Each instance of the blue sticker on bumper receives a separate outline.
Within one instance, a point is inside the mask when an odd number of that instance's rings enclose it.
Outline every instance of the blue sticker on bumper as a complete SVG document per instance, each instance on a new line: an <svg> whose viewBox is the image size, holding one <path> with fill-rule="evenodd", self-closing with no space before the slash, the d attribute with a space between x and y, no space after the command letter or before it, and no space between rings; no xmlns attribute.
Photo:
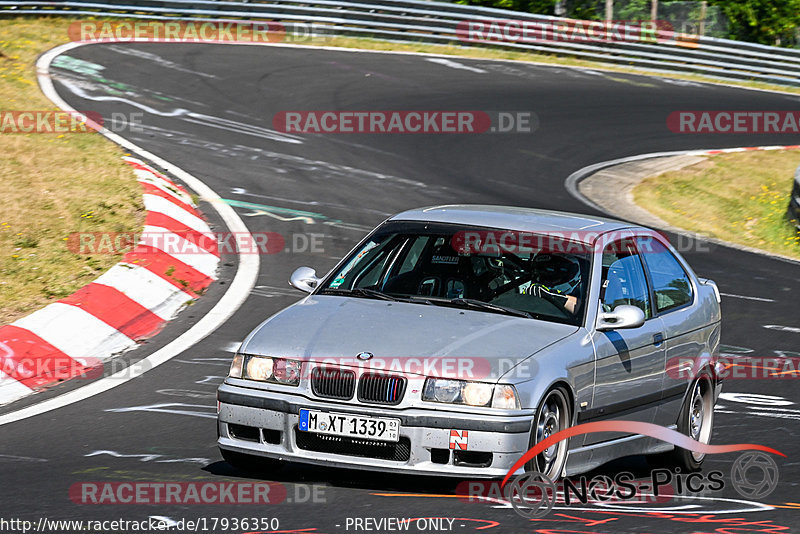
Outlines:
<svg viewBox="0 0 800 534"><path fill-rule="evenodd" d="M302 431L308 431L308 421L309 411L305 409L301 409L299 415L299 423L298 428Z"/></svg>

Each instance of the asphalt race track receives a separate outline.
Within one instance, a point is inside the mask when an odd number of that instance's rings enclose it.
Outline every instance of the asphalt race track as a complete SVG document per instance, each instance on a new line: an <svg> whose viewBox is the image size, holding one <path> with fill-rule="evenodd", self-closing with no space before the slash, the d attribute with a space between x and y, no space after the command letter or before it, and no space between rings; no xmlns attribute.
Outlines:
<svg viewBox="0 0 800 534"><path fill-rule="evenodd" d="M798 143L797 137L774 135L680 135L669 132L665 118L675 110L794 110L800 97L624 74L455 58L447 65L422 56L281 47L150 43L84 46L66 54L83 62L55 60L52 70L59 94L75 109L99 111L108 122L113 113L143 112L141 131L119 131L120 135L198 177L234 206L251 232L276 232L285 236L288 251L262 256L257 286L248 299L226 324L186 352L146 374L98 396L0 428L0 498L4 516L25 519L146 519L151 516L178 519L253 517L278 518L280 532L336 533L361 531L352 518L457 518L427 532L584 532L601 533L788 532L800 522L798 499L800 418L800 392L792 380L729 380L717 407L713 444L758 443L781 450L779 487L762 502L748 502L727 485L721 492L644 507L584 506L558 508L545 518L528 521L500 502L466 502L454 497L457 481L293 466L263 476L286 485L287 501L273 505L87 505L70 501L69 487L83 481L221 481L249 479L221 460L215 442L215 390L226 373L232 350L257 323L303 296L285 283L295 266L309 265L324 273L369 230L390 214L407 208L446 203L505 204L592 213L564 189L564 178L588 164L657 151ZM723 293L723 343L727 350L766 356L788 356L800 346L800 270L797 265L718 246L683 241L679 247L699 275L715 279ZM272 116L286 110L466 110L534 112L539 126L532 133L287 135L273 130ZM227 256L219 283L153 340L123 359L139 360L176 337L213 306L236 271L235 256ZM7 413L82 385L77 380L2 408ZM649 477L647 462L634 457L600 469L601 474L624 468ZM708 456L703 471L720 470L728 481L733 455ZM226 230L208 204L201 206L216 231ZM411 523L409 531L416 532L425 523ZM311 248L311 233L323 246Z"/></svg>

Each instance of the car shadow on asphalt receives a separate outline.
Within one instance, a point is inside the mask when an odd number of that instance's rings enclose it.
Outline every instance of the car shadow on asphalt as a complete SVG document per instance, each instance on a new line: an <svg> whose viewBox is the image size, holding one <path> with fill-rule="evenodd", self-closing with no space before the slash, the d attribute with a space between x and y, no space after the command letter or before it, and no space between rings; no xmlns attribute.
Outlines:
<svg viewBox="0 0 800 534"><path fill-rule="evenodd" d="M221 459L202 468L206 472L219 477L265 481L282 483L319 484L335 487L401 492L436 494L457 494L458 484L476 479L456 477L413 474L405 474L308 465L290 462L277 465L259 466L246 470L237 469ZM592 471L583 475L590 479L596 476L609 476L613 478L614 474L624 471L632 473L636 479L649 477L652 469L669 465L669 459L662 455L647 456L638 455L618 459L603 465Z"/></svg>

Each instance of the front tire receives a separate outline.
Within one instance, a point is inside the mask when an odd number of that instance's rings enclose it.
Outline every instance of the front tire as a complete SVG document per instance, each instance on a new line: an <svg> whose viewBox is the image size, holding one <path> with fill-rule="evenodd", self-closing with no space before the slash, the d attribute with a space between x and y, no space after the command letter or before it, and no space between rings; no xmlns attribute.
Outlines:
<svg viewBox="0 0 800 534"><path fill-rule="evenodd" d="M531 433L531 447L552 435L569 427L571 420L571 410L566 393L560 388L553 388L545 395L537 410ZM564 440L553 445L538 455L526 464L525 470L529 472L537 472L547 476L550 480L555 481L561 477L566 461L568 446L568 440Z"/></svg>
<svg viewBox="0 0 800 534"><path fill-rule="evenodd" d="M713 430L714 388L711 379L707 376L701 376L695 382L681 409L677 425L678 431L704 444L709 444ZM705 454L690 451L676 447L673 453L673 463L684 471L697 471L701 467Z"/></svg>

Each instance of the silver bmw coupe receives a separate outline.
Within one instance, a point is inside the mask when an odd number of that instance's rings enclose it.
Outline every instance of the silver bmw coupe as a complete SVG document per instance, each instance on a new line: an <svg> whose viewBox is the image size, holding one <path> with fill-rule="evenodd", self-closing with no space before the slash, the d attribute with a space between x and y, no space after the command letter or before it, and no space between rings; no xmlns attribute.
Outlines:
<svg viewBox="0 0 800 534"><path fill-rule="evenodd" d="M523 208L470 205L451 205L405 211L379 225L327 274L319 278L313 269L302 266L291 275L290 284L309 295L264 321L244 340L218 393L218 444L224 459L239 468L286 461L318 465L465 477L502 477L531 446L557 432L584 422L617 419L647 422L674 429L707 444L711 438L714 405L722 387L714 364L719 352L721 317L719 292L713 281L699 278L662 235L652 230L601 218ZM542 473L553 479L580 473L622 456L665 452L674 446L645 436L602 433L574 437L547 448L521 469ZM698 469L704 455L674 448L674 461L685 469Z"/></svg>

